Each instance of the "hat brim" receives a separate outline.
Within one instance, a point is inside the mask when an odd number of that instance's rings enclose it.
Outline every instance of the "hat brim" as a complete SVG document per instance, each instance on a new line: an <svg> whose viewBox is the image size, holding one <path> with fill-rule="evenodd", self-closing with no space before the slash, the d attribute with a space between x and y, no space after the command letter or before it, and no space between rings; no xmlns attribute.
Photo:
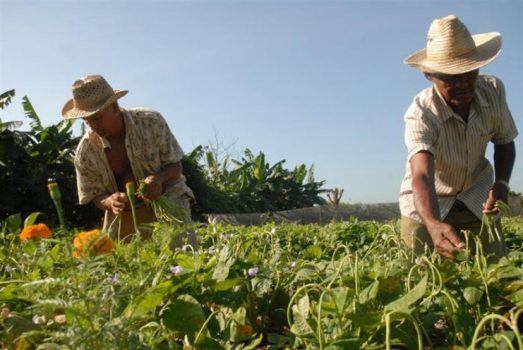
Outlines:
<svg viewBox="0 0 523 350"><path fill-rule="evenodd" d="M489 33L473 35L472 37L476 45L476 50L468 56L460 57L450 57L446 60L441 60L437 62L432 61L428 58L426 49L419 50L406 58L404 63L425 73L438 73L454 75L469 72L484 66L490 63L497 57L501 50L502 41L500 33L493 32Z"/></svg>
<svg viewBox="0 0 523 350"><path fill-rule="evenodd" d="M67 101L62 109L62 115L63 119L71 119L86 118L92 115L105 108L111 104L127 94L129 92L126 90L114 90L114 94L106 100L103 104L88 110L79 109L74 107L74 101L75 100L71 99Z"/></svg>

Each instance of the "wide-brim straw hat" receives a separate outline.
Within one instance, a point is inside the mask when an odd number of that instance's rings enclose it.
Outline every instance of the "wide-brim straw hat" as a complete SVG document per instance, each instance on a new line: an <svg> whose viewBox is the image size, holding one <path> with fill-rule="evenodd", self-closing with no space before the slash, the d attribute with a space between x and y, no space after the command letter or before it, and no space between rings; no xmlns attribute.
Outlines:
<svg viewBox="0 0 523 350"><path fill-rule="evenodd" d="M74 82L72 88L73 98L66 102L62 110L62 118L67 119L86 118L102 110L120 98L127 94L128 90L114 90L101 75L89 75Z"/></svg>
<svg viewBox="0 0 523 350"><path fill-rule="evenodd" d="M494 60L500 52L502 43L501 34L494 32L481 34L471 35L465 25L454 15L450 15L445 17L436 19L432 22L427 35L427 44L425 48L414 53L405 59L404 63L413 67L426 73L439 73L453 75L460 74L472 71L486 65Z"/></svg>

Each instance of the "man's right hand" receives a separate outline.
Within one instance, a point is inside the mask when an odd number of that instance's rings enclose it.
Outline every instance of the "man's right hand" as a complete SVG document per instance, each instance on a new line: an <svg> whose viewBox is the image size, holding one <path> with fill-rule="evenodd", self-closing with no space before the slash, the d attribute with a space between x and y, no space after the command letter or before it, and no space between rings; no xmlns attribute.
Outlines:
<svg viewBox="0 0 523 350"><path fill-rule="evenodd" d="M112 211L113 213L117 215L121 213L125 210L127 203L129 202L126 194L122 192L116 192L109 196L103 201L104 205L107 209Z"/></svg>
<svg viewBox="0 0 523 350"><path fill-rule="evenodd" d="M455 230L454 227L446 223L441 222L437 222L426 226L432 239L435 250L441 255L452 260L456 258L451 254L456 250L463 250L465 247L465 243L460 239Z"/></svg>

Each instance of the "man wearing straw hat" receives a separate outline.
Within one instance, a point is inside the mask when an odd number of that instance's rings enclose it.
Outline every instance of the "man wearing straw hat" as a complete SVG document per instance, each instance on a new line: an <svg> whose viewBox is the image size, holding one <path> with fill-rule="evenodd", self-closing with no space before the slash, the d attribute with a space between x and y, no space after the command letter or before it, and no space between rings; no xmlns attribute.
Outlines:
<svg viewBox="0 0 523 350"><path fill-rule="evenodd" d="M108 230L119 214L118 231L113 237L124 238L135 232L125 186L127 182L133 182L136 187L138 180L143 180L146 184L143 196L148 200L156 200L163 194L176 203L184 214L186 220L190 219L190 202L193 197L192 191L185 183L181 162L183 152L164 119L158 112L142 108L124 109L119 107L117 100L127 94L127 90L114 90L101 75L89 75L74 82L72 89L73 98L64 105L62 112L63 119L71 119L82 118L90 128L80 141L75 154L75 164L79 202L85 204L92 202L99 208L105 211L104 230ZM137 205L138 223L148 223L155 219L153 209L140 200ZM141 234L149 235L151 231L145 230ZM190 238L195 242L195 236Z"/></svg>
<svg viewBox="0 0 523 350"><path fill-rule="evenodd" d="M501 37L499 33L471 35L463 23L454 15L433 20L428 32L426 48L416 52L405 59L405 63L421 71L434 84L417 95L405 114L405 140L408 151L408 159L399 199L402 217L401 224L402 240L417 253L423 253L426 247L433 248L443 256L453 259L453 252L465 249L465 238L461 230L469 230L480 237L485 254L494 254L499 257L506 253L503 237L489 237L486 230L481 231L481 220L483 213L496 214L495 201L500 200L507 202L510 178L515 158L514 138L519 134L506 102L504 85L497 77L479 74L479 68L493 61L501 50ZM494 170L484 155L488 142L494 142ZM496 225L499 232L501 228L498 220Z"/></svg>

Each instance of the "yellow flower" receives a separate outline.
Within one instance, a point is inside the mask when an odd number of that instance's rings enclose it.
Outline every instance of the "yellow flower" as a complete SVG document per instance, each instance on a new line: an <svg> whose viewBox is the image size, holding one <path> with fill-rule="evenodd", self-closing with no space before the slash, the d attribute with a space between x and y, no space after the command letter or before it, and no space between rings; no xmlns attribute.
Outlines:
<svg viewBox="0 0 523 350"><path fill-rule="evenodd" d="M49 227L45 224L41 223L42 224L29 225L24 228L19 236L22 241L23 241L34 238L50 238L52 233L52 232Z"/></svg>
<svg viewBox="0 0 523 350"><path fill-rule="evenodd" d="M48 188L50 195L50 197L54 200L60 200L61 198L61 194L60 189L57 183L55 182L52 182L48 183Z"/></svg>
<svg viewBox="0 0 523 350"><path fill-rule="evenodd" d="M75 238L73 242L74 248L73 256L76 258L84 257L90 255L99 255L108 253L115 248L110 238L99 230L95 228L95 230L88 231L79 233Z"/></svg>

